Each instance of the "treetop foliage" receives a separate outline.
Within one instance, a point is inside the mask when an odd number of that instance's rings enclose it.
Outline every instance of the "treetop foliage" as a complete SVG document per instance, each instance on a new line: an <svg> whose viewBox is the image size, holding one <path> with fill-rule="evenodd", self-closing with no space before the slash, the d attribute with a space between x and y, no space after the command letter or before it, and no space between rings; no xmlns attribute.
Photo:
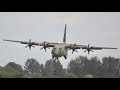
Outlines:
<svg viewBox="0 0 120 90"><path fill-rule="evenodd" d="M45 64L39 63L36 59L32 58L30 59L28 58L25 63L23 69L21 65L17 64L14 62L10 62L3 67L0 66L0 78L119 78L120 76L120 60L119 58L111 57L103 57L102 60L98 59L97 57L93 57L89 59L85 56L80 56L76 58L71 60L70 61L67 67L68 68L63 68L62 63L61 65L60 60L53 59L47 60Z"/></svg>

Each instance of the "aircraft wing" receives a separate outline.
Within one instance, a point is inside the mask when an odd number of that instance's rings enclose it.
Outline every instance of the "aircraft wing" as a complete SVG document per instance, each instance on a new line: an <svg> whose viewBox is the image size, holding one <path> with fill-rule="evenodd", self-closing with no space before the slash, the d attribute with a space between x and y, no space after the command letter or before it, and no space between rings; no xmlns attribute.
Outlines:
<svg viewBox="0 0 120 90"><path fill-rule="evenodd" d="M31 42L28 41L22 41L10 40L3 39L3 41L15 42L23 44L29 44ZM38 45L40 44L36 42L32 42L31 41L32 45Z"/></svg>
<svg viewBox="0 0 120 90"><path fill-rule="evenodd" d="M76 49L81 49L86 46L84 45L72 44L66 44L66 47L69 49L75 48Z"/></svg>
<svg viewBox="0 0 120 90"><path fill-rule="evenodd" d="M57 44L58 44L60 43L55 43L45 42L45 41L40 43L38 42L31 42L31 38L29 41L21 41L11 40L3 39L3 41L16 42L16 43L25 44L29 44L37 46L42 46L47 45L47 47L53 47Z"/></svg>
<svg viewBox="0 0 120 90"><path fill-rule="evenodd" d="M109 49L116 49L118 48L105 47L97 47L91 46L90 48L89 43L87 47L87 45L83 45L71 44L67 44L66 47L70 49L89 49L96 50Z"/></svg>
<svg viewBox="0 0 120 90"><path fill-rule="evenodd" d="M3 41L15 42L23 44L29 44L27 45L31 44L29 45L42 46L49 47L53 47L57 44L61 44L60 43L56 43L46 42L45 41L40 43L38 42L31 42L31 38L29 41L21 41L11 40L3 39ZM86 45L70 44L66 44L66 47L69 49L89 49L96 50L109 49L116 49L118 48L104 47L96 47L92 46L90 47L88 43L88 46Z"/></svg>
<svg viewBox="0 0 120 90"><path fill-rule="evenodd" d="M93 47L89 47L90 49L94 50L98 50L107 49L116 49L118 48L106 47L97 47L91 46ZM88 49L88 47L87 46L83 47L81 48L83 49Z"/></svg>

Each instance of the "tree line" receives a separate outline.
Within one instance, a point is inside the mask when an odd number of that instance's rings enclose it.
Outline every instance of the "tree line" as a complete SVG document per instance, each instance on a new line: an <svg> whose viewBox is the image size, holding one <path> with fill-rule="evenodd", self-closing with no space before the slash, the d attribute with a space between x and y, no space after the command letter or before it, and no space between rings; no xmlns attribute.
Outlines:
<svg viewBox="0 0 120 90"><path fill-rule="evenodd" d="M63 68L62 63L61 65L60 60L53 59L47 60L45 64L39 63L36 59L32 58L31 59L27 59L23 68L21 65L17 64L14 62L10 62L4 66L0 66L0 78L119 78L120 76L120 58L110 57L103 57L102 60L98 59L97 57L93 57L89 59L85 56L80 56L76 58L71 60L70 61L67 67L68 68Z"/></svg>

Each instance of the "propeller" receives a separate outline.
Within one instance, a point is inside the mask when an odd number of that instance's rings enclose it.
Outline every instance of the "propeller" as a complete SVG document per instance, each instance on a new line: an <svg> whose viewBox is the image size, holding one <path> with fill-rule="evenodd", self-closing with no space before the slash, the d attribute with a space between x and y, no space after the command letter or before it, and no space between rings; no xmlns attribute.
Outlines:
<svg viewBox="0 0 120 90"><path fill-rule="evenodd" d="M43 44L43 48L42 46L41 50L44 49L46 53L46 48L51 49L48 47L49 43L46 43L44 40Z"/></svg>
<svg viewBox="0 0 120 90"><path fill-rule="evenodd" d="M73 51L78 52L75 47L77 45L75 44L73 45L72 46L71 44L70 49L72 49L72 55L73 53L75 52Z"/></svg>
<svg viewBox="0 0 120 90"><path fill-rule="evenodd" d="M86 52L87 50L88 54L90 54L90 51L93 52L92 47L91 48L89 43L88 46L86 50L83 52Z"/></svg>
<svg viewBox="0 0 120 90"><path fill-rule="evenodd" d="M32 45L34 44L30 41L32 40L30 39L28 44L25 48L29 47L29 50L31 50L31 46L32 47L36 48Z"/></svg>

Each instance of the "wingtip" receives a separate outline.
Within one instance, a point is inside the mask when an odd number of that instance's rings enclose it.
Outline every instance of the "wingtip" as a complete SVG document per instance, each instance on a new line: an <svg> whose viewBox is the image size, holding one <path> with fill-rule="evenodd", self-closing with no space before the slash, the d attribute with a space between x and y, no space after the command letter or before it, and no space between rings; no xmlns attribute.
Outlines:
<svg viewBox="0 0 120 90"><path fill-rule="evenodd" d="M119 49L117 48L112 48L115 49Z"/></svg>
<svg viewBox="0 0 120 90"><path fill-rule="evenodd" d="M115 49L119 49L117 48L112 48Z"/></svg>
<svg viewBox="0 0 120 90"><path fill-rule="evenodd" d="M5 41L5 39L1 39L4 41Z"/></svg>
<svg viewBox="0 0 120 90"><path fill-rule="evenodd" d="M8 41L6 39L2 39L4 41Z"/></svg>

